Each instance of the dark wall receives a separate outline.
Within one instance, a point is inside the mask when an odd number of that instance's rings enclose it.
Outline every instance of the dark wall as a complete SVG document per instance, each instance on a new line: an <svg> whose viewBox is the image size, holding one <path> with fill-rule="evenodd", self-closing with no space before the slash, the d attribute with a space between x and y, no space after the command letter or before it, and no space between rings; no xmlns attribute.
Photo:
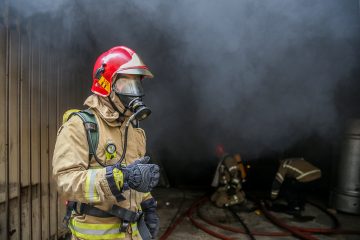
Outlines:
<svg viewBox="0 0 360 240"><path fill-rule="evenodd" d="M359 4L357 0L301 1L262 0L226 1L191 0L183 1L119 1L115 0L99 1L55 1L51 6L40 0L17 6L27 14L47 12L60 17L65 30L58 35L71 36L72 49L63 49L69 60L65 65L75 62L80 63L75 87L81 89L84 98L90 91L92 66L98 54L116 45L126 45L136 50L154 73L155 78L144 83L146 92L146 103L152 107L153 115L141 125L147 130L148 152L162 161L172 183L176 185L191 184L209 184L217 160L214 156L214 146L218 143L223 143L229 152L241 152L246 159L252 160L259 170L271 176L269 169L274 167L274 159L289 156L303 156L321 167L325 171L323 186L328 187L334 161L338 160L343 125L349 117L360 117L358 103L360 49ZM36 2L43 4L41 8L36 7ZM263 178L257 178L261 184Z"/></svg>

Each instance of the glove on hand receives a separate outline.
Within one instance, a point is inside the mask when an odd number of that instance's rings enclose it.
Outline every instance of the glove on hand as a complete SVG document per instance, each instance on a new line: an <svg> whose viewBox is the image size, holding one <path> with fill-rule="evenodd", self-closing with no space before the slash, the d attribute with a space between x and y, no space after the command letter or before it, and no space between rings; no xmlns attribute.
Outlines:
<svg viewBox="0 0 360 240"><path fill-rule="evenodd" d="M156 208L157 204L153 197L141 203L141 206L144 213L144 220L153 239L157 236L159 229L159 218L156 212Z"/></svg>
<svg viewBox="0 0 360 240"><path fill-rule="evenodd" d="M230 182L230 185L234 187L235 188L241 187L240 184L240 180L237 178L232 178Z"/></svg>
<svg viewBox="0 0 360 240"><path fill-rule="evenodd" d="M236 194L237 190L241 187L238 186L240 186L240 182L239 179L235 178L234 178L232 179L231 179L227 192L229 195L233 195Z"/></svg>
<svg viewBox="0 0 360 240"><path fill-rule="evenodd" d="M124 184L128 184L129 187L137 191L142 192L150 192L157 184L159 180L160 174L158 165L152 164L147 164L151 158L146 156L137 160L133 163L125 167L119 167L124 176Z"/></svg>

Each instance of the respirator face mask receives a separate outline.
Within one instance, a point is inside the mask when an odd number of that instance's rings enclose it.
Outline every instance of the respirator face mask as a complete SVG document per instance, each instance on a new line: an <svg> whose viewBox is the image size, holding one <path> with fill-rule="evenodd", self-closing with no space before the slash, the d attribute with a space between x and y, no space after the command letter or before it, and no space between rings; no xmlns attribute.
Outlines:
<svg viewBox="0 0 360 240"><path fill-rule="evenodd" d="M144 93L142 85L142 75L122 75L118 74L112 86L112 89L120 99L122 103L123 103L125 107L125 111L130 110L135 115L135 119L139 121L143 120L151 114L151 110L143 103L143 99Z"/></svg>

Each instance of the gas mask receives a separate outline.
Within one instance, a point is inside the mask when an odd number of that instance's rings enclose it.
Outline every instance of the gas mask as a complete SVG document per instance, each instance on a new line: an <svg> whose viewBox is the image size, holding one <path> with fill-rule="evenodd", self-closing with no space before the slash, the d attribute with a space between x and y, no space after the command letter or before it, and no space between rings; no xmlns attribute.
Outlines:
<svg viewBox="0 0 360 240"><path fill-rule="evenodd" d="M144 91L143 90L141 81L142 77L141 75L119 74L116 77L114 82L112 86L112 89L116 94L125 107L125 111L129 110L135 115L134 118L139 121L143 120L148 117L151 113L151 111L143 102Z"/></svg>

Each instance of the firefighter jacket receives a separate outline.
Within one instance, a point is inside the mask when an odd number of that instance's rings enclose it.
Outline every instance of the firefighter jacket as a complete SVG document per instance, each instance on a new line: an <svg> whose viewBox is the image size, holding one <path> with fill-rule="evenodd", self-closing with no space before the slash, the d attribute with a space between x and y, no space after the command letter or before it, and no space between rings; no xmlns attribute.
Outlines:
<svg viewBox="0 0 360 240"><path fill-rule="evenodd" d="M304 183L313 181L321 177L321 170L303 159L304 158L288 158L290 159L285 159L281 161L273 183L271 194L271 199L276 199L279 193L281 186L283 182L286 178L290 178L294 179L299 182L303 182Z"/></svg>
<svg viewBox="0 0 360 240"><path fill-rule="evenodd" d="M123 195L127 200L117 202L110 189L107 181L105 177L106 169L102 167L96 162L94 158L89 160L89 150L86 133L81 119L77 116L73 116L65 123L59 129L53 157L53 174L60 193L66 200L91 204L99 209L108 211L114 204L132 211L138 211L140 208L140 203L152 197L150 193L142 193L131 189L123 192ZM116 163L122 154L123 146L125 124L123 124L117 120L119 116L117 112L113 110L108 99L96 95L92 95L83 103L94 111L97 122L99 135L99 141L96 153L98 157L104 164L108 165ZM114 217L100 218L88 215L75 214L74 211L68 225L75 239L141 239L138 232L136 223L130 224L126 232L119 232L119 228L121 224L121 219ZM146 137L143 129L134 127L130 125L128 132L128 141L126 155L124 161L126 165L145 155L146 147ZM108 143L113 143L116 147L116 154L118 156L113 159L107 159L105 149ZM119 105L121 102L112 96L116 104Z"/></svg>

